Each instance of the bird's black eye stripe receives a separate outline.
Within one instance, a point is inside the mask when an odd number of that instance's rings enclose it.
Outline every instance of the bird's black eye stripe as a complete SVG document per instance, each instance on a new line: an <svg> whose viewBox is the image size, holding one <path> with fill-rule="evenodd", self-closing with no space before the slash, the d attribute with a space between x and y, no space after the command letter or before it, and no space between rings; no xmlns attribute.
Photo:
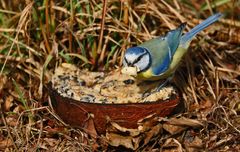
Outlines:
<svg viewBox="0 0 240 152"><path fill-rule="evenodd" d="M142 54L138 57L138 58L134 60L133 64L139 62L143 56L147 54L147 52L146 52Z"/></svg>
<svg viewBox="0 0 240 152"><path fill-rule="evenodd" d="M124 57L124 61L125 61L128 66L129 64L129 63L127 59L125 58L127 57Z"/></svg>

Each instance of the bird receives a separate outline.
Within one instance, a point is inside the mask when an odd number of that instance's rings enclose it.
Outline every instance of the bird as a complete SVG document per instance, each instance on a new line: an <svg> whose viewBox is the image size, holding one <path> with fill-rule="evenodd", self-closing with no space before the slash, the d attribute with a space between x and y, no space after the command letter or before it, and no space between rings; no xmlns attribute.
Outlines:
<svg viewBox="0 0 240 152"><path fill-rule="evenodd" d="M205 20L193 28L188 32L184 34L183 33L184 28L186 27L186 23L182 23L175 29L170 31L164 36L160 36L147 41L137 46L128 48L124 54L123 63L122 73L128 74L134 76L138 79L150 81L165 80L159 86L157 90L159 91L162 88L172 79L176 70L179 65L181 60L188 50L188 49L193 38L200 32L206 28L210 25L219 20L223 15L222 13L216 13Z"/></svg>

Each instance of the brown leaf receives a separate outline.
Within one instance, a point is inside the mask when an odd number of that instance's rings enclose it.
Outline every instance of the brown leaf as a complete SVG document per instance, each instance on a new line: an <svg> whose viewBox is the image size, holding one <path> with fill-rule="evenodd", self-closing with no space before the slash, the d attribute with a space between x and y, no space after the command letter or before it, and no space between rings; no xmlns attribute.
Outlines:
<svg viewBox="0 0 240 152"><path fill-rule="evenodd" d="M5 111L7 112L10 111L11 106L12 108L14 98L10 95L10 96L7 97L3 105L4 112Z"/></svg>
<svg viewBox="0 0 240 152"><path fill-rule="evenodd" d="M209 99L205 99L203 102L202 100L200 104L197 104L195 103L191 105L189 111L196 111L197 110L198 111L199 110L207 112L207 111L211 110L211 108L213 104L213 100Z"/></svg>
<svg viewBox="0 0 240 152"><path fill-rule="evenodd" d="M97 136L98 136L94 123L93 118L91 115L85 124L84 127L84 128L87 134L88 134L93 138L91 139L95 142L91 145L93 151L97 151L98 147L99 149L99 144L97 142Z"/></svg>
<svg viewBox="0 0 240 152"><path fill-rule="evenodd" d="M143 134L144 132L144 144L141 146L148 144L150 140L162 131L162 127L163 127L161 123L160 124L159 119L160 118L156 117L157 116L153 114L143 119L138 122L139 127L138 128Z"/></svg>
<svg viewBox="0 0 240 152"><path fill-rule="evenodd" d="M13 143L11 139L3 139L5 140L1 140L0 143L0 150L6 149L7 148L13 145Z"/></svg>
<svg viewBox="0 0 240 152"><path fill-rule="evenodd" d="M43 140L47 142L49 145L49 146L53 147L54 146L59 142L58 139L50 138L44 138Z"/></svg>
<svg viewBox="0 0 240 152"><path fill-rule="evenodd" d="M143 119L138 122L138 129L129 129L121 126L114 122L111 122L110 125L107 130L106 137L110 145L115 146L115 147L120 146L120 145L130 149L136 150L140 146L140 142L143 143L141 146L144 146L149 143L150 140L157 135L162 131L162 125L163 124L159 123L159 119L155 116L153 115L151 115Z"/></svg>
<svg viewBox="0 0 240 152"><path fill-rule="evenodd" d="M95 128L94 122L91 116L90 117L87 121L84 126L85 131L92 137L95 139L97 138L97 132Z"/></svg>
<svg viewBox="0 0 240 152"><path fill-rule="evenodd" d="M208 109L208 110L212 107L213 103L212 100L208 99L209 100L202 101L199 107L199 109L204 110Z"/></svg>
<svg viewBox="0 0 240 152"><path fill-rule="evenodd" d="M53 128L52 128L48 126L44 127L44 130L48 132L47 136L48 134L48 137L50 137L55 134L58 133L67 134L68 130L63 126L57 126Z"/></svg>
<svg viewBox="0 0 240 152"><path fill-rule="evenodd" d="M162 145L163 150L161 151L166 152L182 152L183 150L182 146L179 142L179 141L173 138L168 138L165 142L163 146Z"/></svg>
<svg viewBox="0 0 240 152"><path fill-rule="evenodd" d="M17 115L13 115L11 116L7 116L6 119L6 123L10 126L14 127L18 125L17 122L18 124L17 118L18 120Z"/></svg>
<svg viewBox="0 0 240 152"><path fill-rule="evenodd" d="M113 132L117 133L116 132L120 133L124 133L126 135L133 136L131 137L138 136L140 133L139 129L129 129L121 126L114 122L111 122L110 125L107 130L109 132Z"/></svg>
<svg viewBox="0 0 240 152"><path fill-rule="evenodd" d="M19 113L23 112L25 108L21 105L20 104L16 106L13 110L13 112L18 113Z"/></svg>
<svg viewBox="0 0 240 152"><path fill-rule="evenodd" d="M120 145L130 149L136 150L139 146L140 141L140 137L136 137L134 138L130 136L124 136L119 134L111 133L106 133L106 137L110 145L117 147L120 146Z"/></svg>
<svg viewBox="0 0 240 152"><path fill-rule="evenodd" d="M7 81L7 76L5 75L0 75L0 94L2 92L3 88L4 88Z"/></svg>
<svg viewBox="0 0 240 152"><path fill-rule="evenodd" d="M189 127L183 126L179 126L166 123L164 124L163 125L163 129L170 133L172 135L177 134L187 129Z"/></svg>
<svg viewBox="0 0 240 152"><path fill-rule="evenodd" d="M183 117L179 117L181 118L170 118L168 121L166 118L165 122L166 121L163 125L163 128L172 135L177 134L189 128L190 127L195 127L193 128L202 127L203 125L200 121L196 120Z"/></svg>
<svg viewBox="0 0 240 152"><path fill-rule="evenodd" d="M136 149L139 147L140 139L140 131L137 129L129 129L121 126L114 122L109 122L109 125L106 132L106 138L109 144L112 146L118 147L119 146L123 146L127 148L135 150Z"/></svg>
<svg viewBox="0 0 240 152"><path fill-rule="evenodd" d="M150 131L146 133L146 137L144 139L144 144L142 145L144 145L148 144L151 139L157 135L162 131L162 126L163 125L159 124L153 127L151 128L153 129L148 130Z"/></svg>
<svg viewBox="0 0 240 152"><path fill-rule="evenodd" d="M154 126L158 124L159 124L159 116L158 118L155 114L151 114L153 115L150 115L138 121L138 125L139 125L138 129L143 132L144 132L150 129Z"/></svg>
<svg viewBox="0 0 240 152"><path fill-rule="evenodd" d="M198 151L202 148L203 148L203 142L198 136L197 137L193 131L187 131L187 132L184 138L184 145L187 150L187 151L191 152Z"/></svg>
<svg viewBox="0 0 240 152"><path fill-rule="evenodd" d="M184 118L186 117L181 117L179 118L173 118L169 119L168 123L173 125L184 126L193 127L197 128L195 127L200 127L204 126L203 123L202 123L199 121L194 119Z"/></svg>

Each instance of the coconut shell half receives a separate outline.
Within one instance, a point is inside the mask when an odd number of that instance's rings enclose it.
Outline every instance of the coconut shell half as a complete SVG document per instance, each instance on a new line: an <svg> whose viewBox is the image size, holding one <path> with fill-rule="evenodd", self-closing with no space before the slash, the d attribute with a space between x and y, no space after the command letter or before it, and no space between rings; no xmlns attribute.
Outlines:
<svg viewBox="0 0 240 152"><path fill-rule="evenodd" d="M105 134L109 122L114 122L123 127L131 129L136 129L138 126L138 122L150 115L155 115L161 117L167 117L179 103L179 94L176 88L172 87L168 87L167 89L164 89L159 92L147 94L144 98L146 92L154 92L148 87L152 84L144 83L137 83L133 80L116 72L106 74L95 74L91 72L85 72L69 65L65 65L58 69L53 80L47 86L51 100L51 104L54 110L61 119L68 124L74 127L78 127L83 128L87 126L90 120L93 122L97 132L100 134ZM159 97L160 92L165 95ZM169 93L168 88L173 88ZM159 83L154 83L155 87ZM81 77L81 80L75 79ZM89 100L90 97L95 100ZM89 98L85 98L87 94Z"/></svg>
<svg viewBox="0 0 240 152"><path fill-rule="evenodd" d="M135 129L139 126L137 125L138 121L150 115L154 114L157 116L164 117L170 114L174 108L178 105L179 101L179 96L175 95L169 99L164 101L160 101L145 103L140 103L118 104L108 104L92 103L88 103L80 102L70 98L63 97L55 90L49 84L49 94L51 98L51 103L55 111L62 120L68 124L74 127L84 127L92 115L93 121L95 125L97 132L101 134L104 134L106 130L107 124L109 120L113 121L126 128L135 128Z"/></svg>

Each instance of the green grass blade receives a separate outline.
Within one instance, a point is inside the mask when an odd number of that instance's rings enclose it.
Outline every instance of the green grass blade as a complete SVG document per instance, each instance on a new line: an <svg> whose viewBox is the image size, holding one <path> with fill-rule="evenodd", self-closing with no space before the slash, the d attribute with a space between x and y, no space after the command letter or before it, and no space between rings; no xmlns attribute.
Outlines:
<svg viewBox="0 0 240 152"><path fill-rule="evenodd" d="M217 7L225 4L230 2L232 0L215 0L211 2L211 6L212 8L216 8ZM204 3L201 7L201 11L204 11L208 9L208 7L207 3Z"/></svg>
<svg viewBox="0 0 240 152"><path fill-rule="evenodd" d="M71 53L66 53L66 55L73 56L78 58L84 62L85 63L90 64L91 62L85 57L79 54Z"/></svg>
<svg viewBox="0 0 240 152"><path fill-rule="evenodd" d="M24 95L16 81L13 79L12 78L13 82L14 86L15 86L15 90L19 96L19 99L20 101L23 105L25 109L25 110L29 110L29 108L27 104L27 101L24 97Z"/></svg>

